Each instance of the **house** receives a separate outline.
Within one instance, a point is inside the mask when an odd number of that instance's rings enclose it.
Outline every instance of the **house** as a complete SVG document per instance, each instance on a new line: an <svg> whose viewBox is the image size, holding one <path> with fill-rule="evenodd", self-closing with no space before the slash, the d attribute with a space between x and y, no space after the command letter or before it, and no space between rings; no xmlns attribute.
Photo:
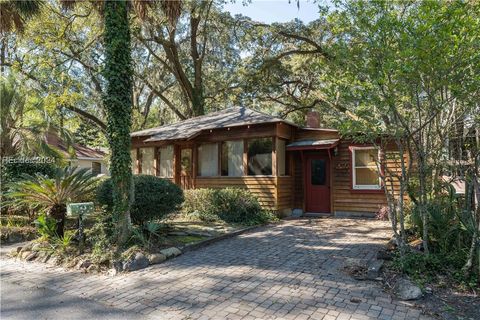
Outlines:
<svg viewBox="0 0 480 320"><path fill-rule="evenodd" d="M106 163L106 152L100 149L97 149L74 143L68 145L57 135L52 133L48 133L45 138L46 143L57 150L67 159L70 166L75 166L79 168L86 168L91 169L92 173L97 176L100 175L109 175Z"/></svg>
<svg viewBox="0 0 480 320"><path fill-rule="evenodd" d="M133 173L153 175L169 179L183 188L213 188L236 187L246 188L257 196L262 206L282 214L290 214L294 208L311 213L328 213L338 215L372 215L387 203L376 162L385 152L372 145L353 143L340 137L337 130L319 128L318 113L310 111L307 116L307 127L301 127L289 121L245 108L234 107L171 124L132 133L132 149ZM387 161L386 166L395 166L395 162Z"/></svg>

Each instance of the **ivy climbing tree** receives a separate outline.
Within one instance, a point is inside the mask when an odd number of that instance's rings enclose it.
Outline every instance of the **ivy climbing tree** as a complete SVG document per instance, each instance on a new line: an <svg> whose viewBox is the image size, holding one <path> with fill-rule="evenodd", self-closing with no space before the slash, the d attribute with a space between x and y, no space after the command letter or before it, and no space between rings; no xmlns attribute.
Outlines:
<svg viewBox="0 0 480 320"><path fill-rule="evenodd" d="M124 245L128 238L130 231L130 204L133 192L130 151L131 145L130 130L132 119L132 71L130 33L128 17L128 5L126 0L105 1L104 10L104 17L105 27L104 31L105 59L104 76L107 84L105 94L103 98L107 117L107 134L111 150L111 163L110 168L113 184L113 196L114 202L113 213L117 228L117 242L119 246Z"/></svg>

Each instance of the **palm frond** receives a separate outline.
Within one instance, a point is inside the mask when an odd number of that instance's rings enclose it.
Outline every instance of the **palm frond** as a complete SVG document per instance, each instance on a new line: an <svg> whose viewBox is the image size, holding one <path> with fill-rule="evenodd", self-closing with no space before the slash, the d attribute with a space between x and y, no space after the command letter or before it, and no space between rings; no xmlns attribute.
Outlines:
<svg viewBox="0 0 480 320"><path fill-rule="evenodd" d="M32 207L48 209L58 205L63 204L80 199L83 195L93 191L96 180L91 172L87 168L80 169L73 167L68 167L64 168L58 168L53 179L40 174L33 176L27 175L23 175L21 180L14 182L8 186L9 191L5 194L11 205L21 206L24 205Z"/></svg>
<svg viewBox="0 0 480 320"><path fill-rule="evenodd" d="M168 19L169 22L171 26L175 26L181 14L182 8L182 1L180 0L162 0L160 1L161 7L162 9Z"/></svg>
<svg viewBox="0 0 480 320"><path fill-rule="evenodd" d="M2 0L0 3L0 32L11 32L14 28L18 33L23 33L25 26L26 21L31 18L38 14L41 10L44 4L43 0L24 0L20 1L16 0Z"/></svg>

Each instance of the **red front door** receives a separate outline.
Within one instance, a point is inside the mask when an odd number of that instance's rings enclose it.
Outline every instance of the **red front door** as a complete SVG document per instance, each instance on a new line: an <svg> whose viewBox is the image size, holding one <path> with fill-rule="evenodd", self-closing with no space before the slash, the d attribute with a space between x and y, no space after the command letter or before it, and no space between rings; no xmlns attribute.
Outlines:
<svg viewBox="0 0 480 320"><path fill-rule="evenodd" d="M307 155L305 158L305 169L306 197L306 212L323 213L331 213L330 206L330 162L328 156L320 155Z"/></svg>

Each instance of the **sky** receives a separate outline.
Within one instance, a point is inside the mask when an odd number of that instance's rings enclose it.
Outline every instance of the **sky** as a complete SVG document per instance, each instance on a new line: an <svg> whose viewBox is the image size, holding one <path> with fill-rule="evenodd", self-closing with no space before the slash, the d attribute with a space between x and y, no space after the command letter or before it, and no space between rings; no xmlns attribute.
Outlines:
<svg viewBox="0 0 480 320"><path fill-rule="evenodd" d="M288 22L296 18L300 19L305 23L315 20L319 17L318 10L318 5L309 0L300 0L300 6L298 9L296 0L287 1L289 0L252 0L252 2L244 6L242 0L236 0L235 3L227 3L224 7L224 11L229 11L232 15L241 14L249 17L256 21L270 24L274 22Z"/></svg>

